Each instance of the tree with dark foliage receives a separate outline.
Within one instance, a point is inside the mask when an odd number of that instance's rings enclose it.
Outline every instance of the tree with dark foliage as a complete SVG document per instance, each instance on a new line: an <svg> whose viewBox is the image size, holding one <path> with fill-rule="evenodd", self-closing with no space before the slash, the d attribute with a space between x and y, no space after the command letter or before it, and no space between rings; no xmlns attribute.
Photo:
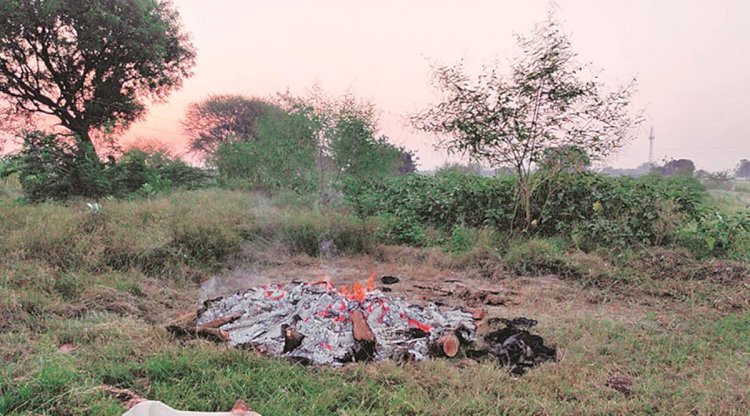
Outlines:
<svg viewBox="0 0 750 416"><path fill-rule="evenodd" d="M750 160L744 159L742 159L738 164L735 169L735 175L736 177L746 179L750 178Z"/></svg>
<svg viewBox="0 0 750 416"><path fill-rule="evenodd" d="M186 112L185 118L182 122L182 128L188 139L192 150L205 157L213 154L221 144L249 141L257 138L258 130L257 121L261 116L284 112L279 107L260 99L246 97L239 95L212 95L202 101L191 103Z"/></svg>
<svg viewBox="0 0 750 416"><path fill-rule="evenodd" d="M169 0L6 0L0 2L0 94L17 112L52 117L72 136L73 151L79 156L98 162L91 133L100 129L124 128L144 115L147 101L163 99L189 76L195 60L195 53L187 35L182 29L177 12Z"/></svg>
<svg viewBox="0 0 750 416"><path fill-rule="evenodd" d="M690 159L675 159L667 161L663 166L657 166L653 168L653 171L663 176L667 176L692 177L695 171L695 165Z"/></svg>
<svg viewBox="0 0 750 416"><path fill-rule="evenodd" d="M417 158L414 152L409 150L402 149L401 152L403 160L397 170L400 175L403 175L416 172L417 170L417 164L416 162Z"/></svg>

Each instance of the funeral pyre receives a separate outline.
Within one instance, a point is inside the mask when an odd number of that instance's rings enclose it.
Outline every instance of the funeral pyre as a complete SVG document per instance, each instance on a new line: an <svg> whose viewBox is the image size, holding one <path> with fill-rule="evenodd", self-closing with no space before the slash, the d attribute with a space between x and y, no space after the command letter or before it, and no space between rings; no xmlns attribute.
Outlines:
<svg viewBox="0 0 750 416"><path fill-rule="evenodd" d="M462 352L462 356L473 358L489 357L496 359L513 373L522 374L529 367L544 361L555 361L556 348L545 346L542 338L527 331L537 322L524 318L511 320L489 319L490 326L502 323L506 327L489 332L480 338L477 333L477 320L482 318L476 310L440 307L430 302L420 306L374 288L374 274L366 285L355 284L350 287L336 288L329 282L279 284L255 287L228 296L205 301L187 332L185 326L169 328L175 333L203 335L236 347L248 347L269 355L283 357L305 364L340 366L347 362L390 359L401 361L420 361L432 357L453 357Z"/></svg>

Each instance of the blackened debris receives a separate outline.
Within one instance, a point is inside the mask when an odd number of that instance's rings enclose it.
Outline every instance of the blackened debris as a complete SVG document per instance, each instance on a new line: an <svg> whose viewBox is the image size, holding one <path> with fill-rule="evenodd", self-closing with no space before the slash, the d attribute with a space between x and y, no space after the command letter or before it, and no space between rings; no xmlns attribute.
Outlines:
<svg viewBox="0 0 750 416"><path fill-rule="evenodd" d="M381 277L381 279L382 283L386 285L390 285L398 283L400 280L399 278L395 276L386 275Z"/></svg>
<svg viewBox="0 0 750 416"><path fill-rule="evenodd" d="M523 317L519 317L511 319L503 318L499 318L490 318L487 323L491 326L496 326L502 324L507 327L511 327L525 329L529 329L537 325L538 322L536 320Z"/></svg>
<svg viewBox="0 0 750 416"><path fill-rule="evenodd" d="M531 367L544 362L556 360L556 348L552 346L545 346L542 336L530 334L529 329L537 324L536 320L521 317L510 320L502 318L498 321L506 324L505 328L491 332L483 337L489 346L487 353L495 358L513 374L522 375Z"/></svg>

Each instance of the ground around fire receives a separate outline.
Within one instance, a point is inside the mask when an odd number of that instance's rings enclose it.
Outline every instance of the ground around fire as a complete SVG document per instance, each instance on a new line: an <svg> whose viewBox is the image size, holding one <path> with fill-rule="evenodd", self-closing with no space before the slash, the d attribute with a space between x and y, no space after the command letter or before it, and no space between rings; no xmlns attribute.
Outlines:
<svg viewBox="0 0 750 416"><path fill-rule="evenodd" d="M678 252L641 252L638 277L603 280L595 285L556 275L519 276L507 270L502 261L483 252L456 255L433 249L377 245L363 254L343 253L331 258L301 254L276 241L253 238L236 239L240 250L223 257L222 263L192 255L187 242L199 240L206 247L217 247L219 238L234 241L231 230L247 230L248 205L253 205L254 227L264 227L254 197L227 192L220 195L198 192L145 202L106 202L99 218L88 214L83 203L69 206L1 207L3 216L0 279L0 414L121 415L126 407L103 386L114 386L179 409L213 411L229 409L240 398L263 415L332 415L611 414L747 414L750 404L750 283L745 273L722 263L696 264ZM195 311L203 300L263 284L315 280L327 276L338 286L365 281L371 273L399 277L389 292L415 302L427 300L486 309L487 319L525 316L539 321L534 330L557 347L558 361L541 364L518 378L495 362L455 358L403 364L390 361L351 364L340 368L305 366L200 338L176 339L164 326L185 311ZM167 257L166 242L180 248L180 257Z"/></svg>

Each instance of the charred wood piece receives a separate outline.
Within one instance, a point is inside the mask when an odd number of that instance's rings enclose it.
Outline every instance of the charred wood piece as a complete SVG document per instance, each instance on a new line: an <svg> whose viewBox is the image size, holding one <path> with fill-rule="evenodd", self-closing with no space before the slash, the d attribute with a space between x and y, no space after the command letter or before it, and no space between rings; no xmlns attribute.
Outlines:
<svg viewBox="0 0 750 416"><path fill-rule="evenodd" d="M355 361L367 361L371 360L375 357L376 343L375 335L370 327L364 314L361 310L355 310L351 313L350 317L352 324L352 333L353 337L356 342L354 346L353 357Z"/></svg>
<svg viewBox="0 0 750 416"><path fill-rule="evenodd" d="M453 333L449 333L440 336L437 340L436 344L442 356L452 358L456 356L459 350L460 342L457 336Z"/></svg>
<svg viewBox="0 0 750 416"><path fill-rule="evenodd" d="M386 275L381 277L381 282L386 285L390 285L398 283L400 280L399 278L395 276Z"/></svg>
<svg viewBox="0 0 750 416"><path fill-rule="evenodd" d="M225 317L221 317L197 326L198 329L214 328L218 328L224 325L235 321L244 315L241 313L236 313Z"/></svg>
<svg viewBox="0 0 750 416"><path fill-rule="evenodd" d="M282 335L285 341L284 345L283 354L287 353L293 350L302 344L303 339L304 340L305 336L299 332L294 328L287 324L283 324L282 327Z"/></svg>

